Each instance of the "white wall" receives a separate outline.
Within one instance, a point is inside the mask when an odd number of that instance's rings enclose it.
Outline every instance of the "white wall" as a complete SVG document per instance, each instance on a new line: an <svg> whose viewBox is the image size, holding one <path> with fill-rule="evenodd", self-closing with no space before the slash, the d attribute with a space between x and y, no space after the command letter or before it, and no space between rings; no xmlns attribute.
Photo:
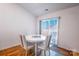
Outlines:
<svg viewBox="0 0 79 59"><path fill-rule="evenodd" d="M79 6L75 6L77 7L74 7L66 9L52 13L51 13L41 16L38 17L38 23L39 21L40 20L48 18L61 16L59 17L61 17L59 27L59 33L58 46L60 46L60 47L72 50L79 51ZM38 30L36 31L39 31L39 24L38 26Z"/></svg>
<svg viewBox="0 0 79 59"><path fill-rule="evenodd" d="M32 33L32 34L36 33L36 18L31 14L22 8L18 5L14 4L0 4L0 50L3 49L16 45L20 43L20 40L19 35L22 34Z"/></svg>

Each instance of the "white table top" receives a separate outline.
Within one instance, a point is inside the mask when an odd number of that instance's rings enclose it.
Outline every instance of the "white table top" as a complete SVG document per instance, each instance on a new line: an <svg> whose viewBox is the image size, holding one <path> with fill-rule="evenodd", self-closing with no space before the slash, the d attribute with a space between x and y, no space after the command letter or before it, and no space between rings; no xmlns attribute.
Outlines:
<svg viewBox="0 0 79 59"><path fill-rule="evenodd" d="M25 37L28 42L40 42L45 41L46 37L43 35L29 35L25 36Z"/></svg>

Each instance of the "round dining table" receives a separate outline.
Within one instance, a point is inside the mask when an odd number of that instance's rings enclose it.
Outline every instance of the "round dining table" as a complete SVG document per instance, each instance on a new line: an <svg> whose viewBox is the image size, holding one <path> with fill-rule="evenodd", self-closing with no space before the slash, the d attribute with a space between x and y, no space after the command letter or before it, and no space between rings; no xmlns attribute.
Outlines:
<svg viewBox="0 0 79 59"><path fill-rule="evenodd" d="M45 41L46 37L43 35L28 35L24 37L28 39L25 39L29 42L31 42L35 44L35 56L37 56L37 51L38 43L43 42Z"/></svg>

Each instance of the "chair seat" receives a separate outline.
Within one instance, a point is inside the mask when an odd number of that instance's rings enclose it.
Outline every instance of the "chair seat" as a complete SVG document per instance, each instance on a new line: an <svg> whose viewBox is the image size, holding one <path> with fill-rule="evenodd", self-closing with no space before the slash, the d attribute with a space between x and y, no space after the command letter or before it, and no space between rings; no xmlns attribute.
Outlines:
<svg viewBox="0 0 79 59"><path fill-rule="evenodd" d="M38 49L47 50L51 49L49 48L47 48L44 46L38 46Z"/></svg>
<svg viewBox="0 0 79 59"><path fill-rule="evenodd" d="M29 42L25 42L27 43L27 45L25 49L30 50L28 49L33 49L34 48L34 44Z"/></svg>
<svg viewBox="0 0 79 59"><path fill-rule="evenodd" d="M42 49L45 50L44 46L38 46L38 49Z"/></svg>
<svg viewBox="0 0 79 59"><path fill-rule="evenodd" d="M34 46L28 46L27 49L35 48L34 47Z"/></svg>

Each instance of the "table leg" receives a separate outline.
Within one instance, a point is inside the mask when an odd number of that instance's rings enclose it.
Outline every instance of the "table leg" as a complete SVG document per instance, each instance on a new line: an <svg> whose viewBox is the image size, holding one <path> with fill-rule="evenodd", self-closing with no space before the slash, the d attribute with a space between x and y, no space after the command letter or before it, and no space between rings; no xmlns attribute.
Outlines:
<svg viewBox="0 0 79 59"><path fill-rule="evenodd" d="M37 56L37 43L35 43L35 56Z"/></svg>

